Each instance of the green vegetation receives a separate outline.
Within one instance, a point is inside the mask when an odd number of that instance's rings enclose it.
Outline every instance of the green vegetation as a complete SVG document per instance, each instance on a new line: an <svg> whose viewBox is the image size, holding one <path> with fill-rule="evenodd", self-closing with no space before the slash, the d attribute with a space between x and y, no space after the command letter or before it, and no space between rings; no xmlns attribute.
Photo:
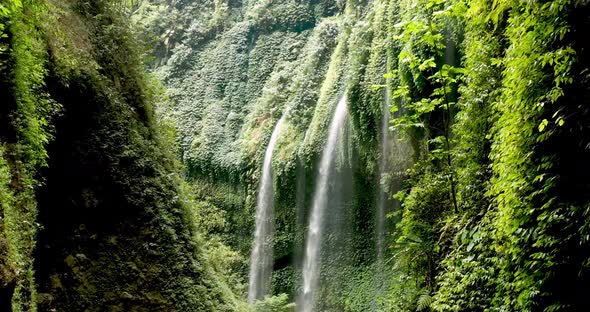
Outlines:
<svg viewBox="0 0 590 312"><path fill-rule="evenodd" d="M170 152L170 143L154 117L153 104L163 99L159 87L143 72L139 48L118 6L105 1L4 1L0 6L2 30L2 88L0 186L1 209L0 228L0 278L2 310L29 311L55 309L69 311L102 309L123 311L141 309L196 311L212 310L233 311L245 308L234 294L235 283L228 271L236 254L204 232L200 205L193 200L179 174L181 168Z"/></svg>
<svg viewBox="0 0 590 312"><path fill-rule="evenodd" d="M280 1L192 0L0 0L0 311L294 311L302 289L302 260L318 165L336 104L345 94L350 118L337 151L322 252L320 287L316 296L317 311L586 311L585 294L590 292L590 142L590 44L585 35L590 26L590 3L574 0L515 1L511 0L284 0ZM287 114L273 156L275 190L272 292L252 306L245 303L261 163L276 122ZM386 208L385 251L377 247L379 204Z"/></svg>
<svg viewBox="0 0 590 312"><path fill-rule="evenodd" d="M396 91L408 112L394 120L394 125L404 129L418 142L420 156L409 175L408 190L400 194L404 208L397 241L400 248L396 255L400 269L417 282L402 286L395 294L415 286L415 296L408 298L391 297L391 301L400 309L447 311L477 310L540 311L582 310L585 304L578 295L588 290L587 241L584 237L588 224L588 185L579 173L589 171L580 161L588 152L582 147L584 134L573 134L571 127L582 129L587 117L569 97L577 98L588 89L583 77L587 67L578 37L585 22L573 10L588 11L586 6L568 1L550 1L531 5L508 1L491 4L485 1L449 2L425 1L422 12L413 6L401 7L400 35L399 69L391 74L400 81Z"/></svg>
<svg viewBox="0 0 590 312"><path fill-rule="evenodd" d="M352 143L354 195L351 201L352 236L343 237L353 255L335 268L325 267L338 282L334 286L325 279L324 309L358 311L376 308L372 274L374 218L375 199L379 154L379 131L384 91L391 92L394 136L399 138L387 174L377 178L384 183L403 183L392 190L403 207L391 214L390 240L391 288L376 301L382 310L502 310L571 309L580 304L563 290L556 294L558 274L565 264L577 263L566 280L584 282L587 186L581 177L586 168L569 168L582 163L585 154L583 133L570 138L573 128L584 129L586 115L578 110L587 79L579 36L587 22L581 17L587 8L583 3L553 1L531 4L502 1L416 1L333 2L287 3L261 2L243 7L231 1L210 7L198 1L168 7L167 16L180 17L188 26L174 28L175 43L165 36L172 55L163 56L157 49L157 72L162 75L174 105L163 110L178 123L181 156L188 165L187 173L195 185L221 185L215 201L229 216L227 241L247 258L251 244L244 233L251 233L258 173L266 142L280 114L288 109L290 117L275 154L278 208L276 219L274 292L298 293L297 259L300 255L317 157L322 149L331 113L339 96L346 91L353 125ZM558 150L555 142L568 142L570 147ZM216 17L223 6L225 14L222 25ZM579 195L573 195L568 189L558 185L568 183ZM327 26L337 31L326 37ZM197 9L205 18L193 18ZM285 47L297 47L284 54Z"/></svg>

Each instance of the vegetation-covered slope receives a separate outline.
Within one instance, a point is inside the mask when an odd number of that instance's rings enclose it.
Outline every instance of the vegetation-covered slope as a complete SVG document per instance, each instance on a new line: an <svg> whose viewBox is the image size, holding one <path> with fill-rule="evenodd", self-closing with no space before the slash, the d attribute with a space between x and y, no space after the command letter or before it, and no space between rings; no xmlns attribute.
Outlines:
<svg viewBox="0 0 590 312"><path fill-rule="evenodd" d="M343 97L348 107L325 189L328 197L322 231L320 277L315 300L317 311L586 311L590 252L589 111L590 87L587 30L590 25L588 1L440 0L243 0L103 0L0 0L0 310L225 311L285 311L301 298L304 248L317 180L318 162L326 145L333 112ZM286 114L273 155L274 215L272 297L249 307L244 302L262 160L276 122ZM146 63L154 77L143 73Z"/></svg>
<svg viewBox="0 0 590 312"><path fill-rule="evenodd" d="M353 127L350 141L355 147L350 148L352 178L347 187L357 189L344 206L353 207L340 218L357 234L348 236L347 250L355 253L354 257L343 256L339 263L348 269L332 267L341 274L357 274L370 281L365 266L373 261L374 242L373 206L376 198L377 164L377 146L383 102L383 90L372 90L372 85L383 83L387 62L386 31L380 28L389 18L388 3L362 3L351 5L336 1L292 1L226 2L191 1L175 3L155 2L138 7L139 21L158 21L150 25L165 25L163 29L153 26L146 28L161 39L161 47L157 49L156 72L163 80L172 103L162 112L177 124L180 154L187 167L187 173L201 200L211 203L227 213L226 240L247 259L252 245L254 207L263 154L276 122L286 111L288 116L278 141L274 159L276 194L275 272L273 286L276 292L295 293L301 282L298 266L315 178L316 162L326 139L326 129L337 101L346 91L351 99ZM341 305L342 291L353 293L359 291L352 281L340 285L334 276L333 304ZM372 289L362 290L363 304L371 304ZM155 8L159 4L167 9L163 15ZM407 163L410 157L400 157L400 163Z"/></svg>
<svg viewBox="0 0 590 312"><path fill-rule="evenodd" d="M2 14L2 133L1 189L2 208L0 249L2 256L1 266L2 306L16 311L43 310L77 311L88 310L129 311L133 310L236 311L239 304L227 282L224 261L212 263L212 258L232 255L225 247L207 244L198 224L199 209L191 200L179 175L179 168L169 151L167 139L154 119L152 106L159 100L158 89L142 71L138 48L126 23L119 4L106 1L4 1L0 7Z"/></svg>
<svg viewBox="0 0 590 312"><path fill-rule="evenodd" d="M160 19L150 30L160 38L156 66L167 87L173 104L163 110L178 126L180 152L200 197L228 213L227 241L248 257L256 193L262 157L275 122L288 110L287 123L274 154L276 210L274 293L300 294L300 261L318 157L324 145L327 127L338 98L346 92L352 122L351 163L352 196L346 206L352 208L333 213L329 218L347 217L349 230L335 233L334 244L345 241L347 260L322 269L325 275L321 310L454 310L579 310L586 307L581 295L588 289L588 175L588 112L586 105L588 88L587 49L583 34L588 24L587 3L578 1L369 1L226 1L150 2ZM375 295L373 262L379 180L402 206L390 216L388 265L391 270L388 290ZM380 121L386 92L390 99L392 135L395 143L388 156L381 153ZM388 157L388 167L379 176L379 158Z"/></svg>
<svg viewBox="0 0 590 312"><path fill-rule="evenodd" d="M397 120L396 124L416 134L415 121L422 127L423 155L410 174L410 188L405 198L398 242L412 243L398 254L402 263L420 253L424 262L412 263L410 271L422 289L418 304L439 310L579 311L588 307L580 295L588 291L588 241L587 237L589 200L586 159L588 155L588 111L584 104L587 99L587 49L582 36L588 24L588 5L567 0L529 3L506 1L491 4L485 1L454 2L442 3L426 1L418 6L401 5L399 86L398 90L412 113ZM456 58L448 53L455 45L460 47Z"/></svg>

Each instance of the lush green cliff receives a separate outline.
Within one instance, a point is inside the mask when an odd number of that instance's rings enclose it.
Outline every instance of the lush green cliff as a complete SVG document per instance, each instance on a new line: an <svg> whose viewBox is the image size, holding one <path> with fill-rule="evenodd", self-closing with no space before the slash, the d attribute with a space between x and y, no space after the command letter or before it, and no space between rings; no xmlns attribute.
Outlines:
<svg viewBox="0 0 590 312"><path fill-rule="evenodd" d="M587 290L588 207L587 158L588 111L585 107L588 89L587 50L582 35L588 24L587 3L574 1L393 1L325 1L215 1L153 2L146 16L165 9L147 33L158 34L155 69L168 89L171 102L162 112L177 124L179 152L201 200L212 203L227 214L226 241L247 258L250 251L257 189L263 155L276 121L288 110L286 130L282 132L274 157L276 214L274 293L287 292L295 299L301 290L301 260L318 158L323 148L332 111L342 94L347 94L351 124L348 148L349 162L340 180L350 181L342 209L332 212L329 218L341 218L346 230L335 230L333 244L347 256L323 266L322 310L453 310L579 310L585 305L579 296ZM388 223L387 270L376 273L375 232L380 181L391 198L396 193ZM384 103L391 109L392 146L387 156L381 149L384 140L380 130ZM375 283L377 275L389 276L385 292ZM381 158L387 157L387 167L380 167ZM248 263L244 260L243 277Z"/></svg>
<svg viewBox="0 0 590 312"><path fill-rule="evenodd" d="M139 48L119 7L106 1L4 1L0 7L2 14L2 82L1 181L0 194L2 202L0 230L2 309L18 311L42 310L76 311L91 310L127 311L168 310L184 311L239 310L239 305L228 283L225 260L215 259L233 255L225 247L208 242L199 226L199 211L179 174L180 168L170 151L169 142L154 117L153 106L159 99L160 89L143 72Z"/></svg>
<svg viewBox="0 0 590 312"><path fill-rule="evenodd" d="M590 25L590 6L587 1L441 0L120 0L0 0L0 311L290 311L301 300L305 254L311 210L319 188L328 199L322 224L320 277L315 295L316 311L585 311L588 307L584 295L590 291L590 165L590 78L587 30ZM263 159L275 125L285 115L272 160L274 187L272 289L269 298L249 307L245 301ZM345 97L347 110L326 185L318 187L319 163L329 140L329 130L337 104Z"/></svg>
<svg viewBox="0 0 590 312"><path fill-rule="evenodd" d="M347 228L339 244L348 250L338 261L323 269L354 277L342 280L334 275L327 306L340 307L349 306L354 310L373 305L374 289L365 285L372 283L372 265L375 253L374 224L378 180L378 146L385 89L377 90L372 87L385 83L388 47L387 24L392 17L391 4L379 2L354 4L334 1L228 2L213 3L194 1L168 5L168 13L155 24L173 27L162 33L163 42L157 52L156 72L163 80L172 103L163 109L163 114L176 122L180 154L187 167L187 175L200 193L199 197L225 211L228 223L225 229L227 241L247 259L252 245L253 221L261 162L272 131L279 118L288 110L288 116L278 141L273 163L276 185L275 223L277 230L274 240L275 266L273 285L276 293L284 292L295 296L301 283L300 260L315 178L316 164L327 136L326 129L339 98L344 94L348 94L352 118L350 133L350 167L343 177L349 185L343 185L344 189L354 190L342 204L351 208L340 212L342 225ZM398 171L411 161L411 153L405 148L396 159ZM344 303L344 297L359 293L358 302ZM244 279L249 264L244 260Z"/></svg>

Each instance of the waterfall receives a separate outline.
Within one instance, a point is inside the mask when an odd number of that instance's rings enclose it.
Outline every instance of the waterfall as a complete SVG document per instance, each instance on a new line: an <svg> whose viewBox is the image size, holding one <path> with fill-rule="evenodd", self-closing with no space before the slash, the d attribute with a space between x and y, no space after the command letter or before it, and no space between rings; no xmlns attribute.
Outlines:
<svg viewBox="0 0 590 312"><path fill-rule="evenodd" d="M323 219L323 215L328 203L328 191L330 174L333 168L337 143L345 123L347 112L346 96L342 96L337 106L332 120L329 127L328 139L319 164L319 169L316 187L315 187L307 238L303 268L304 287L300 306L298 310L305 312L312 311L315 303L314 298L314 291L316 290L320 274L319 270L320 264L320 250L322 234Z"/></svg>
<svg viewBox="0 0 590 312"><path fill-rule="evenodd" d="M277 123L272 133L271 138L266 150L263 162L261 180L257 200L255 234L251 258L249 277L248 302L252 304L257 300L262 299L269 294L273 263L273 234L274 186L272 174L272 159L273 151L283 124L286 114L284 114Z"/></svg>
<svg viewBox="0 0 590 312"><path fill-rule="evenodd" d="M379 187L378 208L376 222L376 242L377 260L378 270L383 265L385 248L386 228L386 218L389 200L388 199L388 189L386 181L384 181L385 176L387 173L391 146L389 129L390 109L389 84L387 84L383 105L383 112L381 120L381 146L379 166Z"/></svg>
<svg viewBox="0 0 590 312"><path fill-rule="evenodd" d="M375 296L373 302L373 311L380 311L380 298L387 293L387 282L389 270L385 265L385 257L387 245L386 241L387 229L387 215L392 205L392 200L388 198L391 188L390 174L392 155L392 138L389 130L390 118L390 105L391 107L389 83L387 82L382 109L381 124L380 151L378 179L378 190L377 207L375 223L376 249L376 256L374 282L374 286Z"/></svg>

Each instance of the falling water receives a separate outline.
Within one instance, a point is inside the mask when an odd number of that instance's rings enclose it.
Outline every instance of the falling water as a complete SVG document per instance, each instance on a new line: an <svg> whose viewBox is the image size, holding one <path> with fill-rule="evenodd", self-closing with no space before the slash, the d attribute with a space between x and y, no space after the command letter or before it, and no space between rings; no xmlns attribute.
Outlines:
<svg viewBox="0 0 590 312"><path fill-rule="evenodd" d="M378 267L383 265L385 246L386 215L389 201L388 198L388 191L387 186L384 180L388 167L388 163L391 146L389 129L390 109L389 85L386 86L385 95L383 106L383 111L381 123L381 149L379 167L379 190L378 207L376 225L377 261Z"/></svg>
<svg viewBox="0 0 590 312"><path fill-rule="evenodd" d="M379 181L378 198L375 224L376 226L376 261L375 266L376 272L374 279L374 286L375 296L373 302L373 310L377 311L381 310L379 301L386 292L387 288L388 271L385 265L385 261L387 222L386 218L392 203L388 196L390 189L390 163L392 156L392 138L389 130L390 116L390 104L391 106L389 84L388 82L386 89L382 108L383 112L381 118L381 134L379 168Z"/></svg>
<svg viewBox="0 0 590 312"><path fill-rule="evenodd" d="M272 133L270 141L265 153L262 170L262 174L257 201L256 212L256 224L254 242L251 258L249 281L248 302L253 303L257 300L262 299L269 294L272 270L273 250L273 220L274 198L274 186L272 174L272 159L273 151L279 135L286 114L284 114L276 125Z"/></svg>
<svg viewBox="0 0 590 312"><path fill-rule="evenodd" d="M328 203L328 191L330 172L332 168L335 157L335 150L346 119L347 110L346 97L343 96L337 106L329 128L327 144L322 154L317 181L312 206L311 214L308 231L303 268L304 287L299 310L305 312L309 312L313 310L314 304L314 292L317 287L319 276L321 236L322 236L322 223L323 215Z"/></svg>

